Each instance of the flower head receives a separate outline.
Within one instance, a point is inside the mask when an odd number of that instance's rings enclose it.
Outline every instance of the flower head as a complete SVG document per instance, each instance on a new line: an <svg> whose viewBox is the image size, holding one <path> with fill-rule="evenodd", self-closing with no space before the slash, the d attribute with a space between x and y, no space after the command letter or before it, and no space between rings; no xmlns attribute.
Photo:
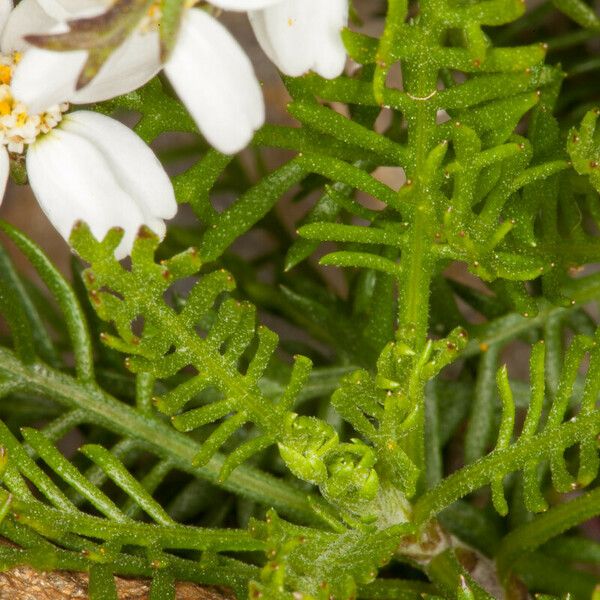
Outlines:
<svg viewBox="0 0 600 600"><path fill-rule="evenodd" d="M11 86L13 69L19 61L21 56L19 52L14 52L9 55L0 54L0 144L6 146L10 153L23 153L25 146L34 143L38 136L49 132L61 122L63 113L69 108L67 103L54 104L46 108L43 112L30 114L26 105L13 96L13 91Z"/></svg>
<svg viewBox="0 0 600 600"><path fill-rule="evenodd" d="M55 102L37 105L35 111L23 100L15 86L15 70L22 61L29 60L32 49L11 47L11 40L18 39L15 31L22 31L25 23L20 9L29 0L24 0L13 12L11 0L0 0L0 28L2 32L0 62L0 190L2 196L8 180L10 157L24 154L30 184L42 208L59 233L67 240L76 221L86 221L97 238L102 239L110 228L118 226L124 229L125 235L115 254L119 259L130 253L137 231L145 225L162 237L165 232L164 220L173 217L177 209L171 182L155 155L129 128L110 118L90 111L79 111L66 115L69 105L65 96L55 96Z"/></svg>
<svg viewBox="0 0 600 600"><path fill-rule="evenodd" d="M93 80L81 89L77 89L77 82L88 57L86 50L58 52L35 48L30 51L16 73L15 84L21 98L32 108L49 105L64 97L73 103L88 103L100 101L126 93L143 85L164 67L165 73L201 131L213 146L224 153L235 153L248 144L255 132L264 123L265 109L260 87L249 60L236 40L209 11L192 6L197 3L192 0L183 13L172 51L165 64L161 64L160 6L153 4L126 40L112 52ZM210 0L213 8L248 12L261 46L283 72L296 76L312 69L325 77L335 77L342 72L345 62L345 53L339 32L347 22L349 0ZM47 24L40 31L60 34L77 25L75 12L56 22L57 9L46 13ZM22 5L35 3L38 8L59 0L23 0ZM105 0L96 0L96 12L101 13L105 5ZM69 11L65 0L60 0L62 11ZM91 11L90 4L95 0L86 0L86 10ZM42 84L49 77L56 85Z"/></svg>
<svg viewBox="0 0 600 600"><path fill-rule="evenodd" d="M68 35L79 19L103 15L110 3L106 0L24 0L14 9L11 0L0 0L0 146L0 184L4 189L9 173L9 153L27 153L26 163L31 185L44 211L65 239L76 221L85 220L99 239L113 226L121 226L126 232L117 254L124 257L130 250L137 230L144 224L164 236L164 220L175 215L176 207L172 185L153 153L129 129L107 117L83 110L62 118L70 104L85 104L104 100L132 91L147 82L162 68L207 140L223 153L235 153L245 146L265 120L264 100L250 61L233 36L206 10L186 5L174 45L165 65L161 64L160 4L152 4L123 42L114 49L91 82L78 90L78 81L89 56L85 48L61 52L35 47L27 42L29 34ZM284 72L295 76L312 69L326 77L334 77L344 69L345 55L339 34L347 19L348 0L211 0L214 8L247 11L263 49Z"/></svg>
<svg viewBox="0 0 600 600"><path fill-rule="evenodd" d="M185 11L172 53L165 65L165 72L202 132L211 144L224 153L235 153L247 145L254 133L264 123L265 109L261 91L250 61L236 40L219 21L204 10L192 8ZM68 98L72 104L85 104L105 100L131 91L141 86L157 74L163 66L160 59L160 39L158 27L161 12L152 5L150 10L123 44L113 52L92 81L81 89L77 89L78 78L87 60L87 53L83 50L57 52L31 47L15 75L15 87L20 97L31 108L36 109L56 102L58 98ZM67 18L58 23L47 13L47 25L37 31L62 32L68 30ZM249 0L249 6L263 5L274 0ZM40 0L23 0L23 3L37 4ZM103 0L98 0L99 11L104 4ZM54 81L54 85L44 84L47 79Z"/></svg>

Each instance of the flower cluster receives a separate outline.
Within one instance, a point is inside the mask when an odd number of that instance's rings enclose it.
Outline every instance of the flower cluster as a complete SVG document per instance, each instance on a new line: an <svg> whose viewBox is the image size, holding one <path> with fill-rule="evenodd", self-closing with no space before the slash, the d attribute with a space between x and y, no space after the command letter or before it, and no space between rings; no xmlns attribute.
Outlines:
<svg viewBox="0 0 600 600"><path fill-rule="evenodd" d="M96 237L102 238L111 227L121 226L126 233L116 253L119 258L128 255L139 227L145 225L163 237L165 230L164 220L174 217L177 208L171 181L153 153L133 132L117 121L90 111L80 110L64 115L70 105L88 104L110 99L141 87L162 69L208 142L223 153L234 154L246 146L265 119L264 99L253 66L239 44L215 15L220 9L246 12L260 45L281 71L294 77L312 70L329 79L342 73L346 57L340 34L348 18L348 0L212 0L209 6L195 7L196 2L185 2L181 22L170 55L162 62L160 40L161 13L159 5L154 3L121 44L111 52L95 77L81 89L77 84L89 56L89 49L55 51L30 44L31 36L68 34L74 22L103 15L112 5L106 0L23 0L14 8L11 0L0 0L0 27L2 31L0 67L0 141L6 150L0 153L0 185L3 190L8 178L10 155L26 152L28 178L41 206L57 230L67 239L75 222L85 220Z"/></svg>
<svg viewBox="0 0 600 600"><path fill-rule="evenodd" d="M41 114L30 114L24 103L14 98L11 86L12 74L14 69L20 58L20 52L15 52L8 56L0 55L0 143L7 148L9 153L22 153L26 145L32 144L39 135L47 133L55 127L62 119L62 115L68 108L67 102L48 106Z"/></svg>

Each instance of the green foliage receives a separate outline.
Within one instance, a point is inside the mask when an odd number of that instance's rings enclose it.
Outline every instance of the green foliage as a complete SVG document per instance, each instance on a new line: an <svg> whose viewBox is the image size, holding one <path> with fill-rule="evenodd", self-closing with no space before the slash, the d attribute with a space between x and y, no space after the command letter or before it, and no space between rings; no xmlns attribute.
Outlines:
<svg viewBox="0 0 600 600"><path fill-rule="evenodd" d="M150 230L140 230L130 261L119 263L113 255L123 233L117 229L97 241L82 222L73 229L72 244L77 254L71 286L36 245L8 224L1 228L33 265L46 290L20 276L5 250L0 251L0 311L8 328L0 347L1 534L17 545L0 549L0 565L89 571L91 598L115 598L114 574L152 578L152 598L171 598L178 579L230 587L239 598L309 600L515 597L522 588L545 597L590 598L597 581L600 551L583 524L599 514L600 338L595 310L600 299L600 276L587 266L599 262L600 144L593 76L599 66L584 45L598 33L598 18L586 2L557 0L528 12L517 0L425 0L417 5L391 0L380 39L347 29L342 37L356 66L352 73L329 81L312 74L285 81L293 125L264 125L244 159L224 156L206 146L180 103L160 80L95 108L105 112L128 110L140 115L135 129L148 144L167 132L191 133L190 141L162 158L184 159L192 165L173 179L178 201L191 207L197 221L171 227L163 246ZM162 52L167 57L178 28L182 2L163 1ZM81 441L78 453L67 458L58 443L73 431ZM563 34L544 37L548 24L561 19L552 6L566 14ZM121 35L137 16L107 22L109 35ZM289 160L270 169L268 149L284 149ZM528 349L529 381L519 374L519 347ZM393 169L400 189L382 182L381 168Z"/></svg>
<svg viewBox="0 0 600 600"><path fill-rule="evenodd" d="M595 480L598 470L597 438L600 431L600 417L596 408L596 400L600 393L600 378L598 374L600 351L597 334L595 340L582 336L576 337L567 352L557 388L551 395L553 400L548 410L544 425L540 426L545 394L544 344L540 342L534 346L531 356L531 397L522 430L517 440L512 442L515 424L515 401L509 382L506 366L499 370L497 376L498 387L503 406L496 448L484 458L454 473L421 497L415 506L415 520L425 521L461 497L485 483L491 483L493 505L500 514L505 515L508 511L503 486L504 477L513 470L523 468L523 495L526 508L531 512L542 512L548 510L548 504L540 493L538 464L541 459L549 459L553 485L558 491L565 492L587 486ZM568 421L563 423L581 362L586 351L590 351L589 371L584 385L579 412ZM580 446L579 470L576 478L571 475L564 459L564 450L576 444Z"/></svg>
<svg viewBox="0 0 600 600"><path fill-rule="evenodd" d="M219 480L225 480L238 467L255 454L277 443L282 458L295 476L320 486L324 496L346 509L357 510L357 501L373 499L377 492L377 475L372 469L374 457L370 449L357 440L351 444L341 444L333 427L310 417L299 416L291 411L298 394L310 374L311 361L299 356L293 366L289 383L275 404L261 393L258 383L265 371L277 344L277 335L263 326L256 331L254 307L229 298L223 299L215 311L213 307L221 295L233 289L233 278L223 270L206 274L192 288L181 311L177 313L162 301L163 294L174 282L198 272L200 264L196 250L192 249L158 264L153 261L158 238L148 230L141 231L132 255L132 268L126 271L113 256L122 234L115 230L99 245L85 226L79 225L73 230L72 243L82 257L94 266L82 274L95 309L100 317L113 322L119 335L101 334L102 341L113 349L129 354L126 365L133 372L148 374L156 378L167 379L190 367L195 368L195 374L184 379L162 396L152 399L159 410L171 416L175 429L186 432L201 428L210 428L201 449L193 460L193 466L205 466L239 429L249 423L255 424L258 433L231 449L219 472ZM183 411L188 404L209 388L216 393L216 399L202 406ZM133 325L138 318L143 318L143 332L134 334ZM251 345L253 351L249 357L246 353Z"/></svg>
<svg viewBox="0 0 600 600"><path fill-rule="evenodd" d="M365 531L349 530L337 534L296 527L284 522L275 513L271 512L266 516L266 523L253 523L250 527L260 538L264 538L268 545L267 553L270 558L261 572L261 583L252 583L249 595L261 593L264 598L293 598L293 594L286 594L286 588L303 590L302 597L306 599L326 599L332 597L353 597L357 591L357 584L368 584L375 580L378 564L389 562L397 545L398 538L412 531L410 524L398 525L377 531Z"/></svg>

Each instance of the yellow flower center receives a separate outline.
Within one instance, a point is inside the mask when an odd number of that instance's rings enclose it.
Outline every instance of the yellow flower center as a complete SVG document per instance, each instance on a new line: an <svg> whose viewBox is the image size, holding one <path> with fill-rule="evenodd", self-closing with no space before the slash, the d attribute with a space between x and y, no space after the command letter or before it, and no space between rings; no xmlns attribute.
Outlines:
<svg viewBox="0 0 600 600"><path fill-rule="evenodd" d="M0 84L10 85L12 76L12 70L11 66L4 64L0 64Z"/></svg>
<svg viewBox="0 0 600 600"><path fill-rule="evenodd" d="M0 144L5 145L10 153L22 153L26 146L34 142L39 135L47 133L55 127L62 119L62 114L68 109L68 104L55 105L50 107L43 113L31 115L27 111L27 107L12 95L12 91L10 86L14 68L21 58L21 54L16 52L11 55L0 55Z"/></svg>

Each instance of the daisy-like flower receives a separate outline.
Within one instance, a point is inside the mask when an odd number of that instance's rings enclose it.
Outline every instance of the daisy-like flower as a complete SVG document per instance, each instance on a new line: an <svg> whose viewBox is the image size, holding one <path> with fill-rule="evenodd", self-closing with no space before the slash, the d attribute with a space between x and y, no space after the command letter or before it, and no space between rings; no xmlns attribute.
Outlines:
<svg viewBox="0 0 600 600"><path fill-rule="evenodd" d="M214 147L227 154L235 153L247 145L264 120L264 100L250 61L236 40L208 11L198 8L186 8L172 53L164 66L160 61L160 43L158 31L160 12L158 5L152 6L147 16L125 42L112 54L94 79L82 89L76 91L76 83L87 57L86 51L54 52L37 48L31 49L15 73L14 86L20 98L34 111L65 98L74 103L90 103L121 95L139 87L150 79L162 68L203 134ZM333 78L343 71L346 56L339 32L347 22L348 0L211 0L211 5L219 9L248 12L259 42L269 56L284 73L296 76L312 69L325 77ZM101 14L106 8L106 0L84 0L83 7L74 0L23 0L17 10L33 10L39 16L26 33L68 32L68 22L84 16Z"/></svg>
<svg viewBox="0 0 600 600"><path fill-rule="evenodd" d="M40 205L58 232L68 241L74 223L81 220L87 223L95 237L102 239L111 227L122 227L124 236L115 254L119 260L130 253L135 237L141 226L145 225L162 237L166 231L163 219L173 218L177 208L171 182L159 161L146 144L124 125L108 117L89 111L81 111L65 114L69 105L62 100L48 104L34 112L14 93L13 74L20 61L27 60L29 52L26 48L23 55L12 42L21 38L24 29L31 21L23 18L19 8L12 10L12 0L0 0L0 202L5 189L9 174L10 158L24 153L29 181ZM29 13L28 17L35 18L35 13Z"/></svg>

